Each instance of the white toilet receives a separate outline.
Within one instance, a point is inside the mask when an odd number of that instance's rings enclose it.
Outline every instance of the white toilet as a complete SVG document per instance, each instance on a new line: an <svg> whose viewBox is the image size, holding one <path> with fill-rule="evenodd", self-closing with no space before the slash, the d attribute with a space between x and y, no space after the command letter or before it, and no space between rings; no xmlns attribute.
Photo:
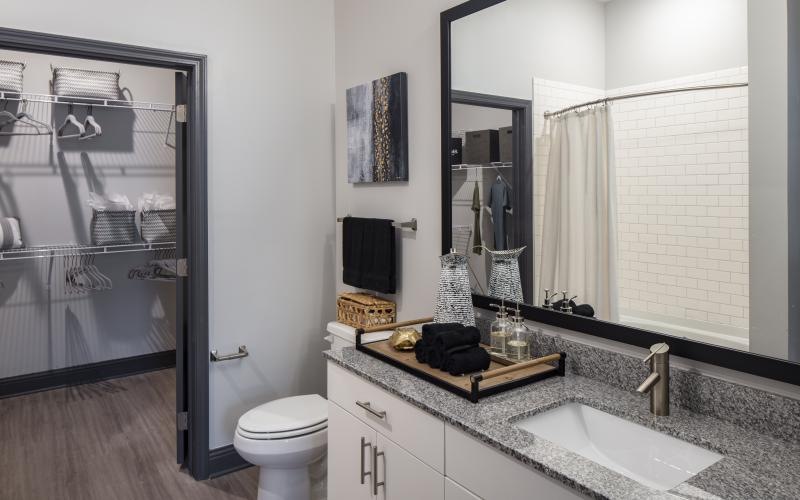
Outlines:
<svg viewBox="0 0 800 500"><path fill-rule="evenodd" d="M234 447L245 460L260 467L259 478L258 500L324 500L326 491L327 411L327 400L319 395L312 394L283 398L266 403L250 410L239 418L234 438Z"/></svg>

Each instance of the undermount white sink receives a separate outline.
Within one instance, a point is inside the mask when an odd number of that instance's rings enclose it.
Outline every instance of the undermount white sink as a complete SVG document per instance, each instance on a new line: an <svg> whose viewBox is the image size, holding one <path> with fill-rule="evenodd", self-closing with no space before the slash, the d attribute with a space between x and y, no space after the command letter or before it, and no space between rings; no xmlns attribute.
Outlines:
<svg viewBox="0 0 800 500"><path fill-rule="evenodd" d="M569 403L516 422L517 427L570 450L586 458L654 489L666 491L680 484L721 459L721 455L623 419L579 403Z"/></svg>

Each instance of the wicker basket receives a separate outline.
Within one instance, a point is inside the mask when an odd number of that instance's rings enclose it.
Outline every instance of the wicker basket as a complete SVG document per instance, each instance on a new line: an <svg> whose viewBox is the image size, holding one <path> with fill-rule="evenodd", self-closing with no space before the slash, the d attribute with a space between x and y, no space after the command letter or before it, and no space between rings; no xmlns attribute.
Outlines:
<svg viewBox="0 0 800 500"><path fill-rule="evenodd" d="M101 246L106 245L118 245L133 244L137 243L137 229L135 219L136 211L120 210L116 211L112 210L93 210L93 213L90 225L90 234L93 245Z"/></svg>
<svg viewBox="0 0 800 500"><path fill-rule="evenodd" d="M165 210L143 210L140 214L140 220L141 236L144 241L149 243L162 242L172 242L176 241L176 209L167 209Z"/></svg>
<svg viewBox="0 0 800 500"><path fill-rule="evenodd" d="M337 299L337 321L344 324L357 328L361 328L395 323L396 319L396 303L371 295L360 293L340 293Z"/></svg>

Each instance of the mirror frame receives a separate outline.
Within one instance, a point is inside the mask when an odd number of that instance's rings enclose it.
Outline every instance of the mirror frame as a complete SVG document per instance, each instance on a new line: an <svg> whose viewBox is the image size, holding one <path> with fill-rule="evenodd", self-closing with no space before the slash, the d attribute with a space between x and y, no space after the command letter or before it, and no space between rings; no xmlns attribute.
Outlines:
<svg viewBox="0 0 800 500"><path fill-rule="evenodd" d="M548 310L534 305L521 305L522 314L526 319L639 347L648 348L655 343L667 342L673 355L800 386L800 364L782 359L728 348L601 320ZM450 161L450 135L452 126L451 105L451 23L457 20L504 2L506 0L470 0L440 13L441 89L441 140L442 254L448 253L451 247L452 233L448 230L452 225L452 183ZM791 186L800 184L796 182L790 182L790 192L794 192L796 196L790 196L789 215L790 247L793 241L800 239L792 229L800 224L800 187L793 190ZM789 161L790 167L788 171L790 181L800 181L800 170L797 166L800 156L800 141L790 141ZM789 136L800 136L800 105L796 104L789 114ZM490 311L489 305L497 299L473 293L473 306ZM790 97L800 95L796 83L792 84L792 79L800 70L800 65L795 68L789 65ZM796 45L791 42L800 40L800 29L793 30L789 24L790 62ZM800 6L790 1L788 5L788 18L793 19L800 15ZM793 258L790 251L789 274L800 269L800 259ZM794 292L790 286L790 311L799 309L791 307L796 302ZM790 317L790 327L800 325Z"/></svg>

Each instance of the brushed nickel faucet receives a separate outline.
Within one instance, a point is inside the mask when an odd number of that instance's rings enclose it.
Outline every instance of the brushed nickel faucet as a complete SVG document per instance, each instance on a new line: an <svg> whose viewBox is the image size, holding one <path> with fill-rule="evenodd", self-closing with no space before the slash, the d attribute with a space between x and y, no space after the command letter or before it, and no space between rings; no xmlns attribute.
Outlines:
<svg viewBox="0 0 800 500"><path fill-rule="evenodd" d="M650 353L644 360L645 363L650 361L651 373L637 389L638 393L645 393L649 391L650 395L650 412L657 416L669 416L669 346L664 342L651 346Z"/></svg>

